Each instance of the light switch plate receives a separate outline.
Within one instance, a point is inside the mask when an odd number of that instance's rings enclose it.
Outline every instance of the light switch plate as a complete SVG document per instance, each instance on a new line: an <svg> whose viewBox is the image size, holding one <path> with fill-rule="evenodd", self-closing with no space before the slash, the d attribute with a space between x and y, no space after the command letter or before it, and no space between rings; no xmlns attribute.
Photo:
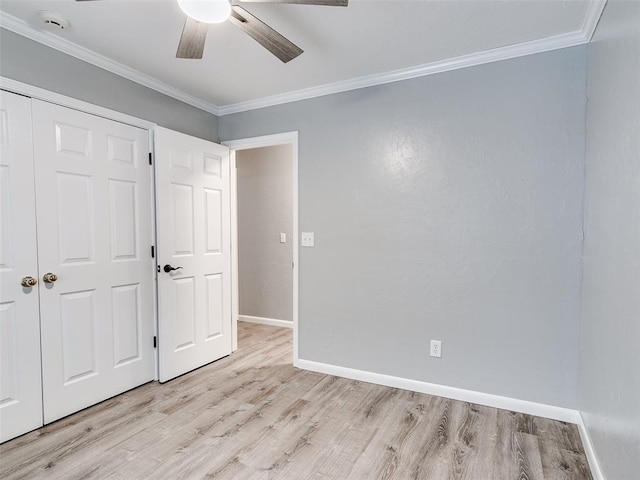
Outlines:
<svg viewBox="0 0 640 480"><path fill-rule="evenodd" d="M302 238L301 245L303 247L314 247L314 232L302 232L301 234Z"/></svg>
<svg viewBox="0 0 640 480"><path fill-rule="evenodd" d="M280 243L286 243L286 233L280 233Z"/></svg>

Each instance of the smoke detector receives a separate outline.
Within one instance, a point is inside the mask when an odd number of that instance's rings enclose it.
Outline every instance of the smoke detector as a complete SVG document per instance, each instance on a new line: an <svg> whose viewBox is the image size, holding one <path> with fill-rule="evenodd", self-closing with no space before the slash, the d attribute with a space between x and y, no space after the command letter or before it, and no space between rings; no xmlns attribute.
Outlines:
<svg viewBox="0 0 640 480"><path fill-rule="evenodd" d="M65 17L58 13L46 11L40 11L39 16L43 23L49 27L59 30L63 30L67 29L70 25L69 21Z"/></svg>

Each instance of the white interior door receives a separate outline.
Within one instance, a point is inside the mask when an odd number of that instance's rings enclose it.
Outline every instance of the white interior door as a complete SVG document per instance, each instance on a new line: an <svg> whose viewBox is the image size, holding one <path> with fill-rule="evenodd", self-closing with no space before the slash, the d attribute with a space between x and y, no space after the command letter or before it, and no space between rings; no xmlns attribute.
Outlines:
<svg viewBox="0 0 640 480"><path fill-rule="evenodd" d="M148 131L33 99L32 107L34 142L40 283L40 305L42 337L44 418L47 423L151 380L155 377L153 299L154 264L150 250L152 242L151 171L148 160L149 144ZM57 274L57 281L43 284L43 274Z"/></svg>
<svg viewBox="0 0 640 480"><path fill-rule="evenodd" d="M162 128L155 131L158 252L159 320L159 381L166 381L231 353L231 285L229 148ZM164 271L171 267L180 269Z"/></svg>
<svg viewBox="0 0 640 480"><path fill-rule="evenodd" d="M42 408L39 308L38 303L38 285L24 288L21 284L22 278L30 276L37 281L36 221L33 170L33 150L31 132L31 100L26 97L0 91L0 442L7 440L43 425Z"/></svg>

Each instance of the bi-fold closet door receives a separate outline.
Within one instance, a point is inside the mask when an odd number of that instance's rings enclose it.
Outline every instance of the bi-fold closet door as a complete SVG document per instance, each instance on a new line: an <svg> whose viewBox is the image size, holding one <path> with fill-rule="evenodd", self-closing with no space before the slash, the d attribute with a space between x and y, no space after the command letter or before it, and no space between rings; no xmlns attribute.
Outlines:
<svg viewBox="0 0 640 480"><path fill-rule="evenodd" d="M38 280L33 152L31 112L31 99L0 91L0 354L0 442L9 439L42 425L42 399L38 286L29 284Z"/></svg>
<svg viewBox="0 0 640 480"><path fill-rule="evenodd" d="M44 102L1 91L0 128L2 151L0 171L2 226L0 255L0 441L6 440L151 380L155 378L154 336L154 263L149 251L152 241L151 168L148 163L149 132L142 129ZM20 283L27 275L37 280L36 285L24 287Z"/></svg>

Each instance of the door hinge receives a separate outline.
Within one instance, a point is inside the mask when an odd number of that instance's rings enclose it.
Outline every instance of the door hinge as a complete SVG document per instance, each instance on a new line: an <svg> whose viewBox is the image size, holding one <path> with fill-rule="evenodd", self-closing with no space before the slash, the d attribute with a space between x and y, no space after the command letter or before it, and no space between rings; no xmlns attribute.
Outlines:
<svg viewBox="0 0 640 480"><path fill-rule="evenodd" d="M292 268L295 268L295 262L292 262Z"/></svg>
<svg viewBox="0 0 640 480"><path fill-rule="evenodd" d="M149 165L152 165L152 154L153 153L149 152Z"/></svg>
<svg viewBox="0 0 640 480"><path fill-rule="evenodd" d="M154 258L155 258L155 247L153 246L151 246L151 257Z"/></svg>
<svg viewBox="0 0 640 480"><path fill-rule="evenodd" d="M153 339L153 347L154 349L157 348L157 336L154 336Z"/></svg>

